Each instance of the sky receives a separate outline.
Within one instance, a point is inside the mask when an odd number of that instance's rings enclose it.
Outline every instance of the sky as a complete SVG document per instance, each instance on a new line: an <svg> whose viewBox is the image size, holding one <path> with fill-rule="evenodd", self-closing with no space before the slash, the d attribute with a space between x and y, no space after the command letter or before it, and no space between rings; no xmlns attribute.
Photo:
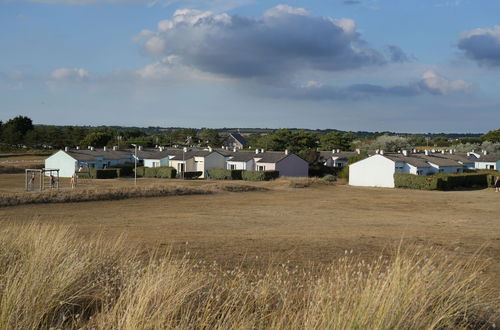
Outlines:
<svg viewBox="0 0 500 330"><path fill-rule="evenodd" d="M426 133L431 132L468 132L481 133L500 128L500 0L297 0L281 1L265 0L0 0L0 120L5 121L17 115L29 116L36 124L142 126L303 128Z"/></svg>

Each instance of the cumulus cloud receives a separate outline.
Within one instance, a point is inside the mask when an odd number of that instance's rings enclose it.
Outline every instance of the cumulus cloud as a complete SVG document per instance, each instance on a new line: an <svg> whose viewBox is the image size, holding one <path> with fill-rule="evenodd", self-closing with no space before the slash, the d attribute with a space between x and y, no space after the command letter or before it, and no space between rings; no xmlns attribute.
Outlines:
<svg viewBox="0 0 500 330"><path fill-rule="evenodd" d="M156 57L176 56L181 64L205 72L236 78L261 77L279 79L307 70L315 70L331 72L358 68L370 65L380 65L386 63L385 57L367 44L356 30L356 25L353 20L314 16L304 9L281 5L268 10L258 19L189 9L177 10L170 19L158 22L157 31L152 33L143 31L137 36L146 52Z"/></svg>
<svg viewBox="0 0 500 330"><path fill-rule="evenodd" d="M86 70L82 68L58 68L51 73L50 77L54 80L60 80L81 81L86 80L89 76L89 72Z"/></svg>
<svg viewBox="0 0 500 330"><path fill-rule="evenodd" d="M441 75L431 70L428 70L422 74L421 80L418 82L418 86L423 90L436 95L446 95L451 93L462 92L467 92L471 90L472 84L463 80L450 80Z"/></svg>
<svg viewBox="0 0 500 330"><path fill-rule="evenodd" d="M480 64L493 67L500 67L500 24L491 28L480 28L462 32L458 44L458 48L462 50L468 58L474 60Z"/></svg>
<svg viewBox="0 0 500 330"><path fill-rule="evenodd" d="M399 47L395 45L387 45L386 48L389 54L389 59L393 62L401 63L408 62L411 60L409 56Z"/></svg>

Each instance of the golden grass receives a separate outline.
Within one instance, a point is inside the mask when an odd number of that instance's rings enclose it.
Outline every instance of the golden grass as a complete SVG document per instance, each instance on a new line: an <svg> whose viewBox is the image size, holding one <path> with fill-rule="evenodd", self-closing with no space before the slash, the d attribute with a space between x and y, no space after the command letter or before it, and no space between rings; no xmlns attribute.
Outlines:
<svg viewBox="0 0 500 330"><path fill-rule="evenodd" d="M97 187L81 189L47 190L43 191L16 193L0 193L0 207L28 204L53 203L65 203L124 199L133 198L174 196L211 194L222 191L237 192L260 191L268 190L266 188L247 185L227 183L217 183L198 186L192 186L177 184L134 186L130 187L112 188L107 188Z"/></svg>
<svg viewBox="0 0 500 330"><path fill-rule="evenodd" d="M217 264L194 263L184 259L178 260L158 251L147 258L138 256L120 240L112 242L102 240L98 237L85 241L79 238L69 226L32 224L25 225L5 225L0 232L0 329L65 328L120 329L189 329L208 328L231 329L269 328L282 329L339 329L354 328L358 329L485 328L491 325L498 302L484 293L480 273L485 266L476 256L460 260L448 258L441 251L408 249L398 250L392 258L382 257L369 264L348 252L330 265L301 269L286 263L263 270L222 270Z"/></svg>

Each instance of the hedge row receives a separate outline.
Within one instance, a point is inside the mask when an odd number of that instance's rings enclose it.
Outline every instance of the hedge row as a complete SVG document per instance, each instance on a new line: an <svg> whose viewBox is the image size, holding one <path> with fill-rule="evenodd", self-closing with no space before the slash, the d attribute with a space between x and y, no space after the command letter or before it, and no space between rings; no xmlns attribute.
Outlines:
<svg viewBox="0 0 500 330"><path fill-rule="evenodd" d="M222 180L242 180L242 174L243 170L235 170L216 168L212 168L214 169L209 169L208 172L209 178L213 179Z"/></svg>
<svg viewBox="0 0 500 330"><path fill-rule="evenodd" d="M405 188L425 190L450 190L458 188L488 187L488 175L486 174L469 173L459 174L439 174L424 176L411 174L395 173L394 178L395 187L400 188Z"/></svg>
<svg viewBox="0 0 500 330"><path fill-rule="evenodd" d="M183 178L186 179L195 179L203 175L203 172L199 171L187 171L183 173Z"/></svg>
<svg viewBox="0 0 500 330"><path fill-rule="evenodd" d="M256 171L238 170L234 170L217 168L213 168L208 170L208 174L210 179L225 180L236 180L259 181L267 181L275 179L279 177L279 171L274 171L270 170L266 171Z"/></svg>
<svg viewBox="0 0 500 330"><path fill-rule="evenodd" d="M98 179L112 179L116 178L120 176L120 169L108 168L104 169L94 168L89 168L89 173L91 178Z"/></svg>
<svg viewBox="0 0 500 330"><path fill-rule="evenodd" d="M137 167L137 176L141 177L156 178L175 178L177 174L177 172L175 168L169 167L144 167L140 166L142 167Z"/></svg>

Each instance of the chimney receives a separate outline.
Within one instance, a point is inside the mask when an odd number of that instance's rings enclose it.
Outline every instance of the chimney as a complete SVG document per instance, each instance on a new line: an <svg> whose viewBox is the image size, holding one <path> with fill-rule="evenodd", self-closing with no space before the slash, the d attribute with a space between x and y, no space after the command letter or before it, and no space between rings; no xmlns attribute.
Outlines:
<svg viewBox="0 0 500 330"><path fill-rule="evenodd" d="M237 148L235 146L233 149L233 152L237 152Z"/></svg>
<svg viewBox="0 0 500 330"><path fill-rule="evenodd" d="M336 152L336 150L334 148L332 151L332 154L335 154Z"/></svg>
<svg viewBox="0 0 500 330"><path fill-rule="evenodd" d="M288 155L289 153L288 149L285 150L285 155Z"/></svg>
<svg viewBox="0 0 500 330"><path fill-rule="evenodd" d="M467 152L467 157L470 157L471 153L472 152Z"/></svg>
<svg viewBox="0 0 500 330"><path fill-rule="evenodd" d="M425 155L428 156L432 155L431 154L431 152L430 151L426 149L425 151Z"/></svg>
<svg viewBox="0 0 500 330"><path fill-rule="evenodd" d="M264 153L265 151L266 150L262 149L261 148L260 153Z"/></svg>
<svg viewBox="0 0 500 330"><path fill-rule="evenodd" d="M356 149L355 151L359 156L360 152L360 149Z"/></svg>
<svg viewBox="0 0 500 330"><path fill-rule="evenodd" d="M185 153L188 151L187 147L184 147L183 150L184 154Z"/></svg>
<svg viewBox="0 0 500 330"><path fill-rule="evenodd" d="M378 150L377 148L375 151L376 154L379 154L380 152L379 148Z"/></svg>
<svg viewBox="0 0 500 330"><path fill-rule="evenodd" d="M107 151L107 147L105 145L103 148L104 153L105 152Z"/></svg>
<svg viewBox="0 0 500 330"><path fill-rule="evenodd" d="M380 152L380 155L384 155L384 150L380 150L379 154Z"/></svg>
<svg viewBox="0 0 500 330"><path fill-rule="evenodd" d="M164 151L164 147L160 146L159 147L159 151L162 152Z"/></svg>
<svg viewBox="0 0 500 330"><path fill-rule="evenodd" d="M116 151L120 148L118 146L113 146L113 151Z"/></svg>
<svg viewBox="0 0 500 330"><path fill-rule="evenodd" d="M143 150L143 146L138 146L138 150L141 151Z"/></svg>
<svg viewBox="0 0 500 330"><path fill-rule="evenodd" d="M408 151L406 150L402 150L403 157L404 156L408 156Z"/></svg>
<svg viewBox="0 0 500 330"><path fill-rule="evenodd" d="M485 150L483 150L483 155L487 155L488 152Z"/></svg>
<svg viewBox="0 0 500 330"><path fill-rule="evenodd" d="M93 151L96 149L92 146L91 146L88 148L92 151Z"/></svg>
<svg viewBox="0 0 500 330"><path fill-rule="evenodd" d="M76 150L80 150L80 147L78 146L76 146Z"/></svg>
<svg viewBox="0 0 500 330"><path fill-rule="evenodd" d="M255 152L255 154L259 154L259 149L256 149Z"/></svg>
<svg viewBox="0 0 500 330"><path fill-rule="evenodd" d="M69 147L66 146L64 149L65 152L68 152L69 151Z"/></svg>
<svg viewBox="0 0 500 330"><path fill-rule="evenodd" d="M440 152L443 154L445 154L445 150L444 149Z"/></svg>
<svg viewBox="0 0 500 330"><path fill-rule="evenodd" d="M452 149L450 149L449 152L450 154L454 154L454 150Z"/></svg>
<svg viewBox="0 0 500 330"><path fill-rule="evenodd" d="M336 153L340 153L340 149L336 149Z"/></svg>
<svg viewBox="0 0 500 330"><path fill-rule="evenodd" d="M213 150L211 146L209 146L208 149L209 152L212 152Z"/></svg>

